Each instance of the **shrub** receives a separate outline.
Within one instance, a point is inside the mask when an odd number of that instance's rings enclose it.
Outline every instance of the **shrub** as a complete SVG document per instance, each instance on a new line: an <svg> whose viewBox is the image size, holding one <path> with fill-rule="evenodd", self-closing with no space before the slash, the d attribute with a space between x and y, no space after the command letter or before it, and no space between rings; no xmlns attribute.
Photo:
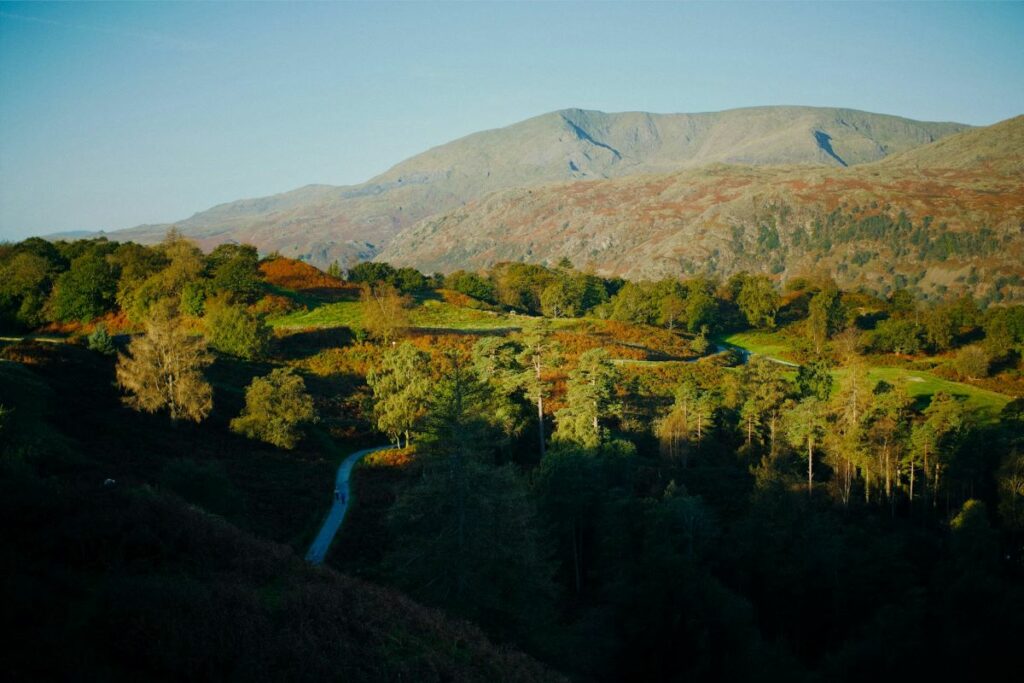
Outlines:
<svg viewBox="0 0 1024 683"><path fill-rule="evenodd" d="M109 334L105 325L99 323L87 339L87 345L90 350L96 351L105 355L113 355L115 350L112 339Z"/></svg>
<svg viewBox="0 0 1024 683"><path fill-rule="evenodd" d="M271 330L261 315L251 313L247 308L241 305L229 303L225 296L217 296L207 301L205 320L207 341L211 347L223 353L250 360L260 358L266 354L271 334Z"/></svg>
<svg viewBox="0 0 1024 683"><path fill-rule="evenodd" d="M954 367L959 375L963 378L976 379L988 376L990 361L988 354L980 345L973 344L963 347L958 351L954 360Z"/></svg>
<svg viewBox="0 0 1024 683"><path fill-rule="evenodd" d="M241 414L230 422L230 430L253 439L258 439L286 449L292 449L299 442L302 425L316 421L316 416L313 401L307 392L304 381L295 371L289 368L277 368L265 377L254 379L246 389L246 404Z"/></svg>

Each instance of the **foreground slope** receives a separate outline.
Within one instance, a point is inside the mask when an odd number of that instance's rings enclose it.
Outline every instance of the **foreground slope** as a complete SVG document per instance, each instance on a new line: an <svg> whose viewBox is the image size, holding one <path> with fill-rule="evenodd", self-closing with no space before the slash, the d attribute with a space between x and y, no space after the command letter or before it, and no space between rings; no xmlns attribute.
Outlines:
<svg viewBox="0 0 1024 683"><path fill-rule="evenodd" d="M476 133L419 154L361 185L342 187L315 185L268 197L226 203L175 224L207 248L230 241L252 243L265 252L276 251L324 266L337 258L345 265L374 256L402 229L424 218L460 207L466 202L498 190L563 181L617 177L698 167L717 162L759 165L790 164L831 167L861 164L925 144L968 127L953 123L930 123L846 109L799 107L764 107L697 114L608 113L571 109L546 114L503 128ZM149 225L114 233L116 238L148 242L160 240L168 225Z"/></svg>
<svg viewBox="0 0 1024 683"><path fill-rule="evenodd" d="M210 429L160 425L161 420L125 414L122 431L96 428L98 413L116 420L119 411L105 406L104 396L112 392L108 360L71 346L20 345L2 353L26 362L0 359L0 404L8 409L0 426L0 595L0 626L7 635L0 645L4 681L70 680L439 681L555 680L559 678L525 655L491 644L477 628L421 606L396 591L306 564L288 545L258 537L197 503L187 504L158 471L201 457L200 472L216 465L208 455ZM155 438L180 444L182 452L166 458L135 429L145 423L158 426ZM249 501L250 507L281 507L284 489ZM279 476L303 466L292 458L278 463ZM231 481L246 491L246 473L232 473ZM111 440L131 455L127 460L110 451ZM319 516L326 493L319 490L314 515ZM211 503L222 501L223 487L209 496ZM250 527L266 535L266 525L253 523Z"/></svg>
<svg viewBox="0 0 1024 683"><path fill-rule="evenodd" d="M892 158L854 168L759 167L722 164L696 170L511 190L495 193L404 231L379 258L401 265L413 265L426 271L484 267L500 261L554 262L563 257L603 272L638 278L703 274L726 276L743 269L787 277L821 271L831 273L845 289L860 286L883 292L897 286L917 286L924 295L961 290L995 298L1021 296L1024 207L1024 116L983 129L967 131Z"/></svg>

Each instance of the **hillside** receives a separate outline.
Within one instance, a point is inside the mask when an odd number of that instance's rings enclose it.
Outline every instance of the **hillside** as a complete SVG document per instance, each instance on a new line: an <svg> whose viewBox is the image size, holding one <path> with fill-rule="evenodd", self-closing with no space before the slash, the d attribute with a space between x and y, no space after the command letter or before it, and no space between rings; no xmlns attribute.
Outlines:
<svg viewBox="0 0 1024 683"><path fill-rule="evenodd" d="M929 123L845 109L798 107L764 107L698 114L608 113L571 109L549 113L503 128L476 133L419 154L361 185L341 187L314 185L268 197L243 200L220 205L174 224L207 248L230 241L253 243L263 252L277 251L324 266L337 259L346 265L375 256L402 229L497 190L566 181L622 177L699 167L718 162L763 165L792 164L823 167L841 167L869 162L925 144L968 127L953 123ZM112 233L113 239L152 242L160 240L168 225L148 225Z"/></svg>
<svg viewBox="0 0 1024 683"><path fill-rule="evenodd" d="M426 271L484 267L504 260L554 263L563 257L603 273L639 278L704 274L726 276L743 269L788 277L820 271L831 272L844 287L864 286L883 293L896 286L915 286L925 295L965 290L994 298L1023 296L1020 265L1024 250L1024 188L1019 164L1024 155L1024 117L983 129L967 131L878 163L847 169L718 165L696 170L512 190L495 193L401 233L378 258L400 265L412 265Z"/></svg>
<svg viewBox="0 0 1024 683"><path fill-rule="evenodd" d="M227 444L210 424L189 428L125 411L119 407L109 359L72 345L0 345L0 405L9 410L0 421L0 567L0 596L5 604L0 624L9 635L0 647L6 680L251 680L444 681L561 680L536 662L506 646L495 646L475 627L418 604L395 590L307 564L284 539L307 517L319 523L334 471L332 463L319 464L298 453L269 454L253 443ZM229 394L230 372L217 383Z"/></svg>

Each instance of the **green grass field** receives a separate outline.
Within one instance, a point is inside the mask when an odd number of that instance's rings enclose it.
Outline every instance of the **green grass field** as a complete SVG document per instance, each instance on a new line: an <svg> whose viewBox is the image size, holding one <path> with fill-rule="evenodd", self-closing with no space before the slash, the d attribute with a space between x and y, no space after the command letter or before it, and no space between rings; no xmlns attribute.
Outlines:
<svg viewBox="0 0 1024 683"><path fill-rule="evenodd" d="M427 298L418 301L408 312L413 328L462 331L484 330L488 331L521 329L535 319L529 316L509 314L457 306L442 300ZM308 310L297 311L268 319L269 324L276 329L284 330L318 328L357 327L361 326L361 303L356 300L317 304ZM552 321L552 326L557 329L573 327L583 319L561 319Z"/></svg>
<svg viewBox="0 0 1024 683"><path fill-rule="evenodd" d="M970 385L945 379L926 371L884 366L872 366L869 371L869 376L876 381L885 381L896 386L904 386L912 397L929 397L940 391L956 396L964 397L968 406L975 409L983 416L989 419L994 419L1010 399L1009 396ZM782 359L792 358L789 347L784 336L777 332L746 331L726 336L721 339L725 343L744 348L756 354ZM838 378L845 372L841 369L832 373Z"/></svg>
<svg viewBox="0 0 1024 683"><path fill-rule="evenodd" d="M775 332L751 331L745 331L728 335L716 340L731 345L743 348L755 354L779 358L785 360L793 360L788 357L790 349L783 336Z"/></svg>

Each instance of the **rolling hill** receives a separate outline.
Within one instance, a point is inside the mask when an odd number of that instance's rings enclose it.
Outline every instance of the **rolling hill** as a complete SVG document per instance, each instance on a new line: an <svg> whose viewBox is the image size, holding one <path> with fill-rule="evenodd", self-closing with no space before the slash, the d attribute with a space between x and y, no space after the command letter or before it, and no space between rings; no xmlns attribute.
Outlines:
<svg viewBox="0 0 1024 683"><path fill-rule="evenodd" d="M741 270L767 272L784 278L818 272L830 273L846 288L863 287L883 293L897 286L913 287L926 296L967 291L995 300L1024 298L1021 264L1024 260L1024 116L981 129L968 130L927 145L853 168L715 164L699 169L506 190L492 194L402 232L378 258L431 271L484 267L503 260L554 263L563 257L601 272L639 278L703 274L722 277Z"/></svg>
<svg viewBox="0 0 1024 683"><path fill-rule="evenodd" d="M174 224L207 249L224 242L249 242L266 252L275 251L323 266L338 258L345 265L376 256L401 230L496 191L570 181L630 177L642 174L671 172L721 163L767 166L783 164L836 169L870 162L926 144L969 127L953 123L929 123L846 109L799 107L764 107L695 114L608 113L571 109L546 114L503 128L476 133L419 154L361 185L339 187L316 184L269 197L243 200L220 205ZM113 238L153 243L162 237L169 225L147 225L112 233Z"/></svg>

